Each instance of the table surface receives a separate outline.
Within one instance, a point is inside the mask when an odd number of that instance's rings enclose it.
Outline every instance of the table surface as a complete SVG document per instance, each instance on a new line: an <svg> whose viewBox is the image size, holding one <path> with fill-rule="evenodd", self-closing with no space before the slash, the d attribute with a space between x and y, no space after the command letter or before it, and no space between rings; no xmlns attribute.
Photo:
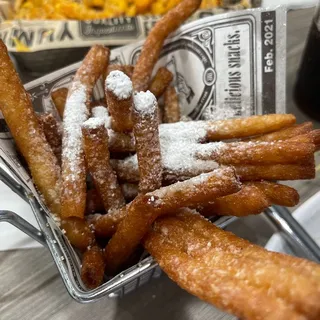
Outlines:
<svg viewBox="0 0 320 320"><path fill-rule="evenodd" d="M69 297L59 276L49 252L43 248L34 249L0 252L0 320L42 320L46 319L57 320L71 319L84 320L91 319L120 320L145 319L192 320L220 319L229 320L236 318L226 314L190 295L181 289L164 275L121 299L113 300L107 298L93 304L82 305L75 302ZM287 96L288 111L297 115L299 122L310 120L294 106L292 99L292 90L297 70L313 14L313 8L289 12L288 19ZM263 223L259 217L250 217L233 226L237 234L263 245L270 235L270 231ZM315 181L307 182L295 182L291 184L298 189L303 201L320 189L320 174ZM258 229L262 231L258 235L253 231ZM316 123L316 127L320 127L320 123ZM320 158L318 154L318 162Z"/></svg>

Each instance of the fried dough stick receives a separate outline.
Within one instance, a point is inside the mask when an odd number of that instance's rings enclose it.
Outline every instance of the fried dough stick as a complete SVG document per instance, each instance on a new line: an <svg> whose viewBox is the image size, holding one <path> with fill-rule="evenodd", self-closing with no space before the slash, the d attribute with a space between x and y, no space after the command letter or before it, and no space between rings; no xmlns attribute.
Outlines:
<svg viewBox="0 0 320 320"><path fill-rule="evenodd" d="M84 59L74 78L69 90L64 112L62 156L62 183L61 206L61 216L64 218L75 217L84 218L86 195L86 172L83 149L81 126L83 122L87 120L89 113L88 107L93 88L98 79L106 69L109 59L109 49L97 45L92 47Z"/></svg>
<svg viewBox="0 0 320 320"><path fill-rule="evenodd" d="M243 142L225 143L221 142L216 148L216 143L210 143L202 145L203 151L197 152L197 158L204 160L214 160L220 164L230 165L245 164L292 164L305 163L314 157L315 147L312 139L308 136L304 137L306 141L302 141L301 136L298 136L300 142L291 140L287 141L263 142Z"/></svg>
<svg viewBox="0 0 320 320"><path fill-rule="evenodd" d="M165 90L164 95L164 122L167 123L172 123L180 121L181 115L180 109L179 100L176 90L173 86L170 86Z"/></svg>
<svg viewBox="0 0 320 320"><path fill-rule="evenodd" d="M231 119L227 120L210 121L208 122L207 137L209 141L217 141L221 140L246 137L273 132L292 125L295 124L296 120L295 116L291 114L271 114L269 115L261 115L253 116L246 118Z"/></svg>
<svg viewBox="0 0 320 320"><path fill-rule="evenodd" d="M215 201L203 206L199 211L203 216L224 215L237 216L239 217L258 214L262 212L273 204L284 206L292 207L298 204L299 200L299 195L297 191L290 187L276 183L263 181L264 182L250 182L243 184L241 189L239 192L216 199Z"/></svg>
<svg viewBox="0 0 320 320"><path fill-rule="evenodd" d="M83 282L87 288L92 289L97 288L103 281L105 265L103 251L97 246L95 245L91 247L88 247L87 251L83 255L82 259L81 274L81 278Z"/></svg>
<svg viewBox="0 0 320 320"><path fill-rule="evenodd" d="M62 133L60 123L58 123L54 116L50 113L46 113L38 116L39 121L45 135L46 139L55 155L58 161L58 164L61 165L61 160L62 138Z"/></svg>
<svg viewBox="0 0 320 320"><path fill-rule="evenodd" d="M118 183L117 178L109 162L110 156L108 145L108 134L102 119L96 118L91 118L82 124L82 132L85 156L87 167L93 179L95 186L99 193L103 201L105 210L106 212L118 209L126 204Z"/></svg>
<svg viewBox="0 0 320 320"><path fill-rule="evenodd" d="M0 108L5 120L18 147L28 164L34 182L40 192L43 196L46 204L52 213L60 215L60 170L55 156L46 139L33 108L29 95L25 90L13 65L8 55L6 47L0 39L0 41L0 102Z"/></svg>
<svg viewBox="0 0 320 320"><path fill-rule="evenodd" d="M164 67L160 67L157 71L149 86L148 90L154 94L157 99L163 95L165 91L168 87L173 79L173 75L168 69Z"/></svg>
<svg viewBox="0 0 320 320"><path fill-rule="evenodd" d="M135 92L134 99L133 120L134 124L134 133L136 144L136 149L138 161L140 179L139 186L139 191L142 193L150 192L161 187L162 183L162 168L160 144L158 126L158 105L155 96L149 91L136 93Z"/></svg>
<svg viewBox="0 0 320 320"><path fill-rule="evenodd" d="M129 77L120 71L112 71L107 77L105 83L105 92L108 109L112 117L112 128L116 131L122 132L131 131L133 126L132 119L132 102L133 104L132 95L133 90L132 87L132 83Z"/></svg>
<svg viewBox="0 0 320 320"><path fill-rule="evenodd" d="M211 303L224 310L232 313L239 317L251 320L260 319L318 319L320 312L318 301L320 296L320 287L319 283L320 267L315 263L281 254L269 252L263 249L218 228L198 215L185 210L176 217L164 217L156 222L152 230L148 233L143 242L146 249L150 252L170 278L179 284L182 288L204 300Z"/></svg>
<svg viewBox="0 0 320 320"><path fill-rule="evenodd" d="M161 188L145 195L138 196L127 208L127 213L124 218L120 223L115 233L107 245L105 250L107 266L107 270L111 275L119 269L132 253L156 218L164 214L169 214L182 207L195 206L222 196L233 193L239 190L240 186L238 181L234 174L233 168L220 168L208 174L204 174L184 182ZM98 223L103 217L97 220Z"/></svg>
<svg viewBox="0 0 320 320"><path fill-rule="evenodd" d="M256 137L250 138L250 141L263 141L268 142L283 140L287 140L296 136L297 136L308 133L308 132L312 131L313 126L312 122L306 122L304 123L295 125L267 134Z"/></svg>
<svg viewBox="0 0 320 320"><path fill-rule="evenodd" d="M68 93L68 89L66 88L59 88L51 93L51 97L55 107L57 110L61 119L63 119L63 115L66 101L67 99Z"/></svg>
<svg viewBox="0 0 320 320"><path fill-rule="evenodd" d="M153 69L157 61L164 42L168 35L174 31L198 9L201 3L201 0L184 0L164 15L151 30L143 46L142 51L135 66L132 78L134 90L138 92L147 90Z"/></svg>

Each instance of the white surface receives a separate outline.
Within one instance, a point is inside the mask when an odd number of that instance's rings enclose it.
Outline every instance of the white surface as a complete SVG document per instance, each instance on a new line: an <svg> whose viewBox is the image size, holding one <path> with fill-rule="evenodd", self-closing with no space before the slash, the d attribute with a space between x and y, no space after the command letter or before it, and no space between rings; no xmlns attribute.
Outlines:
<svg viewBox="0 0 320 320"><path fill-rule="evenodd" d="M262 6L265 7L281 5L285 5L289 7L287 8L293 9L305 7L309 7L314 6L318 3L318 0L262 0Z"/></svg>
<svg viewBox="0 0 320 320"><path fill-rule="evenodd" d="M0 225L0 251L15 249L40 247L41 245L37 242L32 239L21 231L15 227L3 221ZM0 182L0 196L1 210L9 210L14 212L18 214L23 218L33 225L38 227L37 223L30 207L30 206L17 195L10 190L7 186Z"/></svg>
<svg viewBox="0 0 320 320"><path fill-rule="evenodd" d="M312 197L301 205L293 214L295 218L305 229L316 242L320 247L320 228L319 230L320 222L320 191ZM267 249L274 251L286 253L291 253L290 248L286 244L285 240L278 234L274 234L268 242L266 246Z"/></svg>

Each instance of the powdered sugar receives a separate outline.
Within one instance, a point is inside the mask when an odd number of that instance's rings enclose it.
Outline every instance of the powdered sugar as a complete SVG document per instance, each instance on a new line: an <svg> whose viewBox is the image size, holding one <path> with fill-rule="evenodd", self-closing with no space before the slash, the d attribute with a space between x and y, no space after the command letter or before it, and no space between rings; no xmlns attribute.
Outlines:
<svg viewBox="0 0 320 320"><path fill-rule="evenodd" d="M157 100L155 96L148 90L149 91L143 92L143 91L135 93L133 99L134 97L134 104L135 110L139 111L138 112L151 114L154 113L157 106Z"/></svg>
<svg viewBox="0 0 320 320"><path fill-rule="evenodd" d="M79 165L82 161L82 138L81 125L88 119L89 113L86 104L86 87L79 82L74 82L70 90L71 94L68 98L66 102L64 113L64 119L63 126L64 130L63 141L63 150L62 157L67 161L70 170L68 176L69 177L64 177L69 180L74 181L75 179L74 175L80 174L79 173L80 168Z"/></svg>
<svg viewBox="0 0 320 320"><path fill-rule="evenodd" d="M105 122L105 127L107 128L111 128L111 118L107 109L108 108L106 108L102 106L98 106L93 108L92 109L92 117L96 118L100 118L104 120Z"/></svg>
<svg viewBox="0 0 320 320"><path fill-rule="evenodd" d="M86 129L96 129L105 125L105 121L103 119L99 118L90 118L82 124L82 127Z"/></svg>
<svg viewBox="0 0 320 320"><path fill-rule="evenodd" d="M159 127L159 133L163 168L166 173L181 176L193 176L204 172L208 172L213 170L220 166L216 162L211 160L209 161L200 159L199 154L206 158L205 156L221 151L225 144L222 142L217 142L200 144L205 141L207 132L206 123L202 121L195 121L193 122L179 122L171 124L161 124ZM136 154L120 161L122 167L132 169L137 169L138 165Z"/></svg>
<svg viewBox="0 0 320 320"><path fill-rule="evenodd" d="M123 99L128 99L132 94L133 89L131 80L130 79L126 74L121 71L117 70L113 71L111 71L107 78L105 83L106 89L107 90L111 91L116 97L122 100Z"/></svg>

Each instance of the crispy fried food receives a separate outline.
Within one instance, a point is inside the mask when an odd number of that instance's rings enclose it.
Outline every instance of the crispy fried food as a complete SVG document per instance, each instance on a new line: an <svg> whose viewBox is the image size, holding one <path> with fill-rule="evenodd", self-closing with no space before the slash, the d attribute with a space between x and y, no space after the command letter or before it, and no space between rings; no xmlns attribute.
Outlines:
<svg viewBox="0 0 320 320"><path fill-rule="evenodd" d="M272 182L260 181L258 182L248 182L243 184L241 190L236 193L219 198L212 202L199 208L199 212L203 215L209 217L215 215L227 215L240 217L245 216L258 214L264 211L265 209L274 204L278 205L291 207L297 205L299 201L299 195L297 191L290 187Z"/></svg>
<svg viewBox="0 0 320 320"><path fill-rule="evenodd" d="M317 152L318 151L320 150L320 129L316 129L318 130L314 130L308 134L311 136L312 136L315 146Z"/></svg>
<svg viewBox="0 0 320 320"><path fill-rule="evenodd" d="M304 163L314 157L315 147L312 140L307 136L307 141L291 141L293 140L286 141L264 142L248 142L220 143L217 148L215 143L211 143L204 145L205 149L204 152L197 152L197 158L204 160L214 160L220 164L232 165L245 164L293 164Z"/></svg>
<svg viewBox="0 0 320 320"><path fill-rule="evenodd" d="M105 83L105 92L108 108L109 111L112 117L112 128L116 131L122 132L131 131L133 126L132 119L132 102L133 104L132 95L133 90L132 87L132 83L129 77L120 71L112 71L107 77Z"/></svg>
<svg viewBox="0 0 320 320"><path fill-rule="evenodd" d="M164 114L163 118L165 123L170 123L179 122L181 117L180 107L179 102L179 98L177 94L176 89L172 86L170 86L165 90L164 95Z"/></svg>
<svg viewBox="0 0 320 320"><path fill-rule="evenodd" d="M295 189L288 186L272 182L262 181L258 181L260 182L249 182L245 184L249 186L254 186L262 191L267 197L271 202L273 204L283 206L292 207L298 204L299 202L299 198L300 198L298 193Z"/></svg>
<svg viewBox="0 0 320 320"><path fill-rule="evenodd" d="M269 201L267 196L264 192L254 185L243 185L240 191L236 193L232 194L219 198L214 201L204 205L199 208L199 212L203 215L208 217L216 215L225 215L236 216L240 217L245 216L259 214L267 208L273 203Z"/></svg>
<svg viewBox="0 0 320 320"><path fill-rule="evenodd" d="M131 79L133 74L134 68L134 66L132 65L127 65L111 64L113 65L109 65L107 69L106 75L105 79L110 73L110 72L115 71L120 71L124 73Z"/></svg>
<svg viewBox="0 0 320 320"><path fill-rule="evenodd" d="M111 274L117 271L122 264L127 260L148 230L150 226L159 215L174 213L178 208L198 205L204 202L208 202L222 196L236 192L240 189L240 185L234 173L234 170L230 168L220 168L208 174L204 174L184 182L161 188L145 195L138 196L127 208L127 214L118 226L116 232L107 245L105 251L107 264L106 269ZM98 222L105 217L101 217Z"/></svg>
<svg viewBox="0 0 320 320"><path fill-rule="evenodd" d="M90 289L93 289L99 286L103 282L105 265L103 252L99 247L95 245L96 246L89 247L83 255L82 259L81 274L81 278L86 287Z"/></svg>
<svg viewBox="0 0 320 320"><path fill-rule="evenodd" d="M40 192L43 196L48 207L54 214L60 215L60 169L55 156L46 139L33 108L29 95L25 90L13 65L10 59L5 46L1 40L0 41L0 102L0 108L5 120L18 147L28 164L34 182Z"/></svg>
<svg viewBox="0 0 320 320"><path fill-rule="evenodd" d="M269 180L273 181L280 180L292 180L313 179L315 176L315 167L314 163L306 163L305 165L301 164L285 164L263 165L238 165L234 166L237 174L242 181L250 181Z"/></svg>
<svg viewBox="0 0 320 320"><path fill-rule="evenodd" d="M286 140L309 132L312 130L313 126L312 122L306 122L304 123L295 125L273 132L256 137L250 138L250 141L261 141L270 142L282 140Z"/></svg>
<svg viewBox="0 0 320 320"><path fill-rule="evenodd" d="M64 230L67 237L71 244L78 249L84 252L87 248L95 243L95 238L94 234L90 228L88 223L84 220L76 217L64 219L61 222L61 228Z"/></svg>
<svg viewBox="0 0 320 320"><path fill-rule="evenodd" d="M76 216L76 217L84 218L86 195L86 173L83 150L81 127L82 123L87 120L89 113L88 107L90 102L90 98L94 86L96 82L106 69L109 58L109 49L97 45L92 47L83 61L74 78L69 91L64 111L63 124L64 129L63 133L62 158L62 183L61 206L61 216L64 218Z"/></svg>
<svg viewBox="0 0 320 320"><path fill-rule="evenodd" d="M201 0L184 0L163 16L162 19L157 22L150 32L143 46L141 53L135 66L132 78L133 84L134 91L146 91L148 87L153 68L157 61L164 42L168 35L174 31L198 9L201 3Z"/></svg>
<svg viewBox="0 0 320 320"><path fill-rule="evenodd" d="M152 230L148 233L143 242L145 247L157 261L170 278L187 291L212 304L243 319L318 319L320 315L320 307L318 302L320 297L320 287L319 282L320 266L312 262L268 251L250 243L218 228L198 215L185 210L176 217L164 217L156 222Z"/></svg>
<svg viewBox="0 0 320 320"><path fill-rule="evenodd" d="M103 202L99 193L96 189L92 189L87 191L86 203L86 207L85 214L88 215L96 213L101 213L105 212L105 208L104 207Z"/></svg>
<svg viewBox="0 0 320 320"><path fill-rule="evenodd" d="M63 115L66 101L67 99L68 93L68 89L66 88L59 88L51 93L51 97L54 105L58 112L61 119L63 119Z"/></svg>
<svg viewBox="0 0 320 320"><path fill-rule="evenodd" d="M110 164L110 155L108 147L108 134L103 120L98 118L91 118L82 124L82 133L85 156L87 167L93 179L95 186L99 193L103 202L106 212L118 209L126 204L118 183L117 178Z"/></svg>
<svg viewBox="0 0 320 320"><path fill-rule="evenodd" d="M133 134L129 133L117 132L111 129L111 118L108 112L108 109L103 106L97 106L92 109L92 117L103 119L105 123L105 127L108 129L109 143L109 148L110 152L116 152L120 153L133 152L135 151L135 142Z"/></svg>
<svg viewBox="0 0 320 320"><path fill-rule="evenodd" d="M161 187L162 183L162 169L158 124L158 105L155 96L150 91L135 93L134 98L133 120L134 124L134 133L136 144L136 150L137 154L140 180L139 183L139 191L142 193L146 193L152 191Z"/></svg>
<svg viewBox="0 0 320 320"><path fill-rule="evenodd" d="M61 165L61 160L62 138L62 129L60 125L55 118L51 113L43 113L45 114L38 115L38 119L45 135L46 139L50 146L58 161L58 164Z"/></svg>
<svg viewBox="0 0 320 320"><path fill-rule="evenodd" d="M160 67L157 71L149 86L148 90L154 94L157 99L163 95L165 91L168 87L173 79L173 75L168 69L164 67Z"/></svg>
<svg viewBox="0 0 320 320"><path fill-rule="evenodd" d="M291 114L271 114L269 115L263 115L253 116L246 118L242 118L225 120L221 120L209 122L207 136L210 141L216 141L228 139L239 138L247 137L256 135L261 134L269 133L295 124L296 120L295 116Z"/></svg>

